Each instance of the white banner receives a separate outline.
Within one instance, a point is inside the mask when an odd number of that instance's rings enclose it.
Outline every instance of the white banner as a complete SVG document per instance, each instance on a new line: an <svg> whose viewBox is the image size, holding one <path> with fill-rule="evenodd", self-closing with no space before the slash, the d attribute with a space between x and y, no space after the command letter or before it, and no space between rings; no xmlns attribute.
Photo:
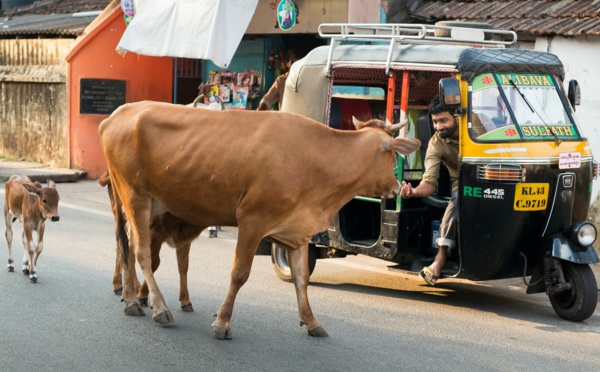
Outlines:
<svg viewBox="0 0 600 372"><path fill-rule="evenodd" d="M216 65L223 68L227 68L248 26L258 4L257 0L135 0L135 15L123 35L116 49L120 54L129 51L142 55L179 57L197 59L209 59Z"/></svg>

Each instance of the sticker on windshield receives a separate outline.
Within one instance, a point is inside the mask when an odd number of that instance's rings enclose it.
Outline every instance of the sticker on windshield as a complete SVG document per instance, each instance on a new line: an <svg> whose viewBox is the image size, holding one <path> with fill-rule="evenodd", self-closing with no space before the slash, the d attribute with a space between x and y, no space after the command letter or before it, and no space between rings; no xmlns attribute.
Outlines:
<svg viewBox="0 0 600 372"><path fill-rule="evenodd" d="M514 203L514 211L534 211L543 210L547 209L549 189L549 183L521 183L516 185Z"/></svg>
<svg viewBox="0 0 600 372"><path fill-rule="evenodd" d="M578 138L573 125L554 125L550 126L546 125L522 125L521 127L523 134L523 138L528 139L552 139L556 136L565 139L574 138Z"/></svg>
<svg viewBox="0 0 600 372"><path fill-rule="evenodd" d="M581 153L577 152L572 152L574 153L560 153L559 156L559 169L565 169L580 168L581 164Z"/></svg>
<svg viewBox="0 0 600 372"><path fill-rule="evenodd" d="M535 86L544 87L553 87L554 85L553 81L549 77L548 75L530 74L496 74L499 78L502 85L511 86L514 84L520 86L537 87Z"/></svg>

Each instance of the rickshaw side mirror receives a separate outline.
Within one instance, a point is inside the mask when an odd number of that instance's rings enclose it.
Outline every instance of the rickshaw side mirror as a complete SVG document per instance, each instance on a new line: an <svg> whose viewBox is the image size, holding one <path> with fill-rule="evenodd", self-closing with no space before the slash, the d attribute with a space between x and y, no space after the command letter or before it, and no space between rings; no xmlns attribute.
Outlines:
<svg viewBox="0 0 600 372"><path fill-rule="evenodd" d="M577 80L570 80L569 82L568 93L568 99L570 103L573 108L574 111L576 106L580 105L581 97L581 92L580 87Z"/></svg>
<svg viewBox="0 0 600 372"><path fill-rule="evenodd" d="M457 109L460 107L461 101L461 97L460 86L458 80L454 78L444 78L439 80L439 94L440 102L447 106Z"/></svg>

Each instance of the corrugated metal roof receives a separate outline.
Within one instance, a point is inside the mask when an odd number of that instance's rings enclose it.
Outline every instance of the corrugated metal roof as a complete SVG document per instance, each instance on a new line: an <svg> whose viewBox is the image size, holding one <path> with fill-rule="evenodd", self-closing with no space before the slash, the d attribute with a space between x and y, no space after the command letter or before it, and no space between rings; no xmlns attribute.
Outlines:
<svg viewBox="0 0 600 372"><path fill-rule="evenodd" d="M81 34L85 28L96 18L96 15L81 16L79 13L91 12L104 10L113 0L41 0L25 6L15 8L5 9L0 12L0 35L5 37L10 36L60 36L75 37Z"/></svg>
<svg viewBox="0 0 600 372"><path fill-rule="evenodd" d="M4 16L15 16L39 14L69 14L82 12L103 10L113 0L40 0L28 5L3 10L1 14Z"/></svg>
<svg viewBox="0 0 600 372"><path fill-rule="evenodd" d="M417 21L431 23L442 20L459 20L473 22L483 22L491 24L493 28L524 32L540 35L556 35L565 36L588 35L600 35L600 0L561 0L557 1L545 0L471 0L469 1L421 1L419 6L409 14Z"/></svg>
<svg viewBox="0 0 600 372"><path fill-rule="evenodd" d="M75 36L80 35L83 31L97 16L91 16L79 17L72 14L51 14L47 15L32 15L0 19L0 35L8 36L9 35L52 35Z"/></svg>

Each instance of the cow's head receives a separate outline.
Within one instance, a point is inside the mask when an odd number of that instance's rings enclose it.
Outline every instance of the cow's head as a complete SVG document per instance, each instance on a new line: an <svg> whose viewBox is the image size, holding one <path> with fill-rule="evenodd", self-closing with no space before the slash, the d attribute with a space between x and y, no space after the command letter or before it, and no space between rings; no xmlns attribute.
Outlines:
<svg viewBox="0 0 600 372"><path fill-rule="evenodd" d="M60 217L58 213L59 194L57 193L55 182L49 179L48 178L46 187L43 187L39 182L31 183L24 183L23 186L28 192L38 198L37 202L38 208L44 218L49 219L54 222L59 221Z"/></svg>
<svg viewBox="0 0 600 372"><path fill-rule="evenodd" d="M395 153L406 155L415 151L422 145L418 139L401 137L393 138L393 135L407 124L407 120L397 124L384 123L383 121L374 119L364 122L362 122L353 117L353 122L357 130L362 130L368 128L380 129L383 132L387 133L387 135L382 134L379 149L384 157L388 157L389 161L377 161L372 164L372 173L375 178L375 188L377 195L386 198L393 198L399 194L401 185L393 174L393 164L395 160Z"/></svg>

